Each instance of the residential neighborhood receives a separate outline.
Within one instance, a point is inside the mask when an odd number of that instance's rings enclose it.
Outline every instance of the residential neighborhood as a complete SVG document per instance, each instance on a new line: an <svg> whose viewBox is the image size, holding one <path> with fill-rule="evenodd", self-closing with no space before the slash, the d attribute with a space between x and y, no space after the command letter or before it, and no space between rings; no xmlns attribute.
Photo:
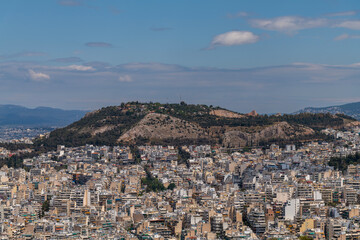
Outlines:
<svg viewBox="0 0 360 240"><path fill-rule="evenodd" d="M335 138L333 142L311 142L300 146L288 145L281 147L273 143L269 148L227 149L209 145L193 146L98 146L90 145L69 148L60 144L56 151L51 151L36 157L25 159L23 168L8 168L5 164L0 171L0 221L1 225L0 232L1 239L207 239L297 239L303 235L315 239L360 239L360 166L350 164L344 172L335 169L328 165L330 158L336 156L347 156L360 150L360 129L356 127L344 132L328 128L323 132ZM10 152L2 148L1 156L5 156Z"/></svg>

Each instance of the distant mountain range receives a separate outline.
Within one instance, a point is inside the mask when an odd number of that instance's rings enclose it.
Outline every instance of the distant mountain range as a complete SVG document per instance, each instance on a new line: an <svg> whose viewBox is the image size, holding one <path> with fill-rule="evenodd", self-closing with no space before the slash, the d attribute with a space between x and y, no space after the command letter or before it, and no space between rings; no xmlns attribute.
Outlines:
<svg viewBox="0 0 360 240"><path fill-rule="evenodd" d="M15 105L0 105L0 127L8 126L15 127L62 127L67 125L82 118L86 113L86 111L74 110L65 110L47 107L39 107L32 109L21 106Z"/></svg>
<svg viewBox="0 0 360 240"><path fill-rule="evenodd" d="M321 107L315 108L317 107L308 107L298 111L294 113L296 114L301 113L319 113L344 114L352 117L358 120L360 120L360 102L356 102L354 103L350 103L342 105L337 106Z"/></svg>

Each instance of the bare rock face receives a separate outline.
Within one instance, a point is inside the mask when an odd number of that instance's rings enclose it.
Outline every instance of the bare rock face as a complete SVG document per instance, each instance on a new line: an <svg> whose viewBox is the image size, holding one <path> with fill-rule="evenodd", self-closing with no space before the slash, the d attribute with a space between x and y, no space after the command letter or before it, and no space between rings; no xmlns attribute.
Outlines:
<svg viewBox="0 0 360 240"><path fill-rule="evenodd" d="M106 125L101 127L100 127L93 130L92 129L91 135L94 136L97 134L102 133L113 130L116 126L112 125Z"/></svg>
<svg viewBox="0 0 360 240"><path fill-rule="evenodd" d="M210 111L210 115L214 115L219 117L232 118L242 118L246 117L244 115L233 112L226 110L221 109L218 109Z"/></svg>
<svg viewBox="0 0 360 240"><path fill-rule="evenodd" d="M258 113L254 110L249 113L245 115L249 116L258 116Z"/></svg>
<svg viewBox="0 0 360 240"><path fill-rule="evenodd" d="M248 133L241 131L236 130L232 130L225 132L223 139L223 145L231 147L243 147L249 145L257 144L261 141L264 141L272 139L289 139L297 136L301 136L314 134L314 130L310 128L304 127L296 127L296 128L292 126L286 122L282 122L269 126L265 128L260 131L253 133Z"/></svg>
<svg viewBox="0 0 360 240"><path fill-rule="evenodd" d="M252 139L257 142L260 140L264 139L277 138L287 138L296 133L293 127L291 126L286 122L280 122L280 123L267 127L259 132L254 134L253 133Z"/></svg>
<svg viewBox="0 0 360 240"><path fill-rule="evenodd" d="M360 121L353 121L355 122L350 122L345 125L345 127L349 127L360 126Z"/></svg>
<svg viewBox="0 0 360 240"><path fill-rule="evenodd" d="M241 131L233 130L234 131L229 131L225 132L223 139L223 145L226 147L242 147L247 145L251 140L251 134L246 133Z"/></svg>
<svg viewBox="0 0 360 240"><path fill-rule="evenodd" d="M117 141L132 141L139 137L149 139L189 139L208 138L208 133L202 128L198 125L178 118L172 117L168 115L156 113L148 113L142 120L129 130L122 135Z"/></svg>
<svg viewBox="0 0 360 240"><path fill-rule="evenodd" d="M211 134L211 131L207 131L199 125L164 114L154 113L148 113L142 120L129 130L119 137L118 142L123 141L125 142L134 141L138 138L150 139L158 139L162 140L167 139L199 139L210 138ZM303 127L295 127L285 122L279 122L279 123L272 125L251 133L235 129L237 128L228 128L224 133L217 136L223 139L222 143L227 147L242 147L257 144L262 141L273 139L290 139L294 137L313 134L315 132L311 128Z"/></svg>

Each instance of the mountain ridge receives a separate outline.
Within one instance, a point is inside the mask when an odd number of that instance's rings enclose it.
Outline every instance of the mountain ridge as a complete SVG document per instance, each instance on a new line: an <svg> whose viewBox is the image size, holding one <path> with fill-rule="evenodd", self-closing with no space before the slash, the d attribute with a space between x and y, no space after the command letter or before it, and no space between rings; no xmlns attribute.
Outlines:
<svg viewBox="0 0 360 240"><path fill-rule="evenodd" d="M65 110L57 108L45 107L28 108L23 106L18 105L6 104L0 104L0 126L3 127L7 126L14 127L62 127L67 125L73 122L78 120L85 115L86 111L76 110Z"/></svg>
<svg viewBox="0 0 360 240"><path fill-rule="evenodd" d="M323 113L340 114L344 114L352 117L358 120L360 120L360 102L352 102L354 103L349 103L341 105L337 105L325 107L307 107L298 111L294 112L294 114L303 113Z"/></svg>

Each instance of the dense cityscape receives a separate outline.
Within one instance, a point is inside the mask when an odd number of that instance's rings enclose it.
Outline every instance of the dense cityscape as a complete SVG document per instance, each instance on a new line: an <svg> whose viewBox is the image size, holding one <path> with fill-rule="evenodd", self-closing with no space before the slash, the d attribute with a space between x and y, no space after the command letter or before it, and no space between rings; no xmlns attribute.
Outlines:
<svg viewBox="0 0 360 240"><path fill-rule="evenodd" d="M287 145L283 148L273 143L268 149L256 148L228 149L206 145L177 147L171 146L97 146L89 145L71 148L59 145L56 151L47 152L36 157L25 159L23 168L8 168L5 164L1 169L0 203L1 239L8 239L121 239L299 239L358 239L360 235L359 221L360 201L360 168L352 163L342 172L327 164L332 157L344 157L356 153L360 147L359 127L355 126L346 131L327 129L322 132L333 136L336 140L332 142L311 142L301 146ZM1 156L5 157L15 153L2 148Z"/></svg>
<svg viewBox="0 0 360 240"><path fill-rule="evenodd" d="M0 240L58 240L62 239L99 240L360 240L360 47L360 0L272 0L208 0L186 1L152 0L148 1L94 0L0 0Z"/></svg>
<svg viewBox="0 0 360 240"><path fill-rule="evenodd" d="M37 128L16 127L0 127L0 143L22 143L31 144L33 138L43 135L49 132L55 128L41 128L37 127Z"/></svg>

